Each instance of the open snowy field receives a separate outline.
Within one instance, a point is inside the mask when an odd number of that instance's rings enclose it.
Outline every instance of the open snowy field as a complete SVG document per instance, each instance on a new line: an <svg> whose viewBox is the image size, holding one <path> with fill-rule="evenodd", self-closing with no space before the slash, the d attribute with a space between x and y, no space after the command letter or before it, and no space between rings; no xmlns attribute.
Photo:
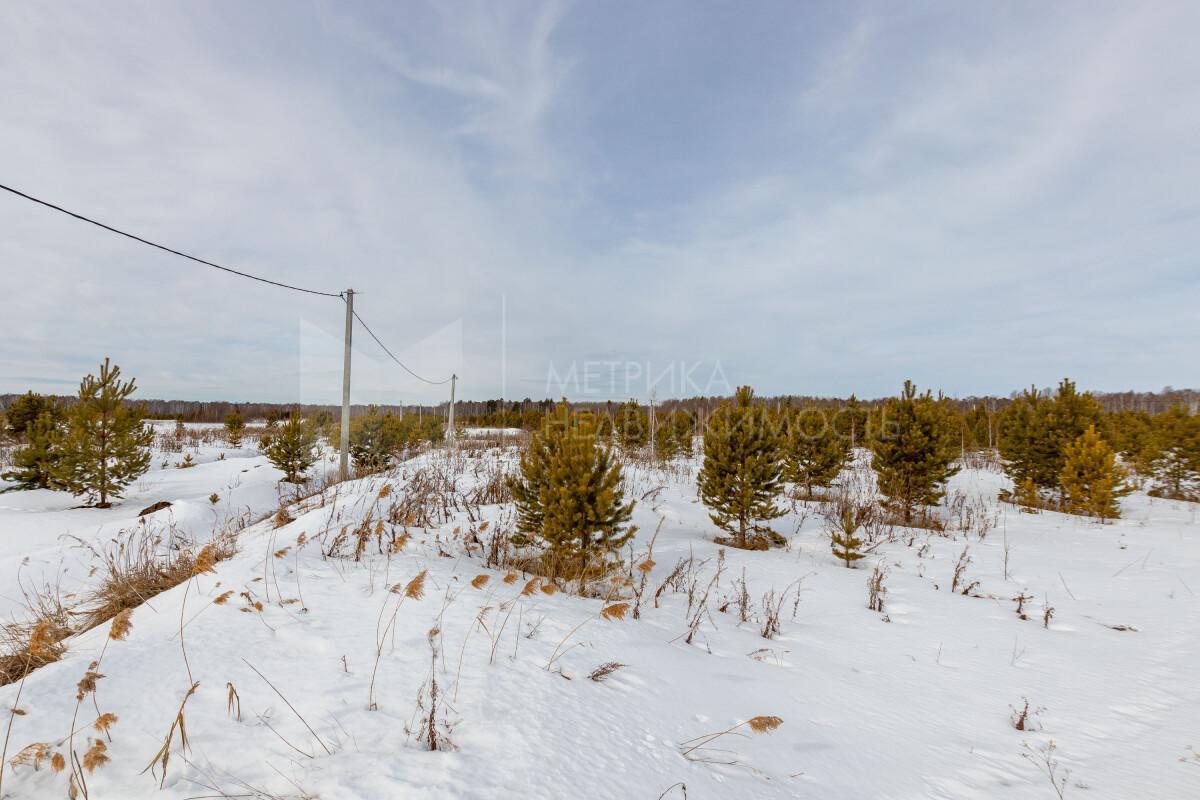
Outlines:
<svg viewBox="0 0 1200 800"><path fill-rule="evenodd" d="M419 798L1056 798L1195 798L1200 789L1200 507L1135 494L1123 500L1124 519L1105 525L1054 513L1026 514L995 500L1006 480L995 471L965 470L954 479L942 511L948 530L881 529L869 556L851 570L833 559L818 503L800 503L772 526L790 542L786 550L747 552L720 548L695 488L693 463L666 469L629 468L626 483L640 531L626 556L635 566L596 597L579 597L486 563L489 538L512 524L513 510L486 492L513 457L494 450L450 460L442 451L422 456L385 475L335 486L290 508L291 522L270 517L240 532L240 553L136 609L127 639L108 640L108 624L69 640L65 657L0 690L0 708L17 705L7 757L38 741L65 754L77 709L76 686L95 659L102 676L77 713L73 745L81 754L98 735L111 761L86 774L91 798ZM48 491L0 494L0 586L10 613L24 583L44 583L61 574L64 591L87 584L90 557L75 538L100 548L133 525L142 506L169 499L174 527L199 541L237 515L257 519L277 507L279 472L248 450L184 470L155 468L120 505L106 511L72 509L72 498ZM4 781L5 798L64 797L68 778L43 764L12 767ZM877 565L886 568L882 612L868 609L868 579ZM165 765L160 751L183 702L187 747L175 729ZM777 716L783 723L758 733L745 721ZM117 715L106 736L91 725L102 712ZM610 661L623 665L599 682L588 675ZM1026 731L1012 724L1028 700ZM431 726L441 751L428 749Z"/></svg>
<svg viewBox="0 0 1200 800"><path fill-rule="evenodd" d="M217 530L244 524L274 510L293 488L279 482L281 475L248 439L240 448L230 447L223 437L201 442L203 431L222 429L221 425L190 423L185 427L192 437L176 445L172 441L175 422L157 421L150 423L156 434L150 470L127 489L123 501L107 509L80 507L84 500L64 492L45 490L0 492L0 616L8 618L24 605L24 593L49 588L68 600L94 585L95 550L103 552L148 530L161 538L161 548L205 542ZM336 461L328 458L319 461L313 475L314 482L336 472ZM160 502L170 502L170 507L139 519L138 512ZM180 463L189 456L194 466L180 468ZM0 490L10 485L0 479Z"/></svg>

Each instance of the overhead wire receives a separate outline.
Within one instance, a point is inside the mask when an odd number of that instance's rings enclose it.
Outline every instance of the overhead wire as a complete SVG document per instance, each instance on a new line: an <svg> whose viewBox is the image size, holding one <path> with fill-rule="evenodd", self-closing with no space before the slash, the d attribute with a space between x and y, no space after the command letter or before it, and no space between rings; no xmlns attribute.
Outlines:
<svg viewBox="0 0 1200 800"><path fill-rule="evenodd" d="M353 310L353 315L359 322L371 337L390 358L413 377L426 383L432 385L443 385L451 381L456 376L452 375L442 380L435 381L424 377L416 373L396 357L383 343L375 334L359 314L357 310Z"/></svg>
<svg viewBox="0 0 1200 800"><path fill-rule="evenodd" d="M218 264L158 243L99 221L87 216L26 193L1 183L0 189L19 197L140 243L224 272L278 287L315 295L346 299L346 292L328 292L284 283ZM353 311L353 315L371 337L392 360L413 377L430 385L443 385L454 379L454 374L442 380L432 380L418 374L396 357L371 329L357 311Z"/></svg>
<svg viewBox="0 0 1200 800"><path fill-rule="evenodd" d="M265 278L218 264L152 241L98 221L86 216L0 183L0 188L12 194L138 242L204 265L235 275L278 287L316 295L332 297L343 297L343 292L328 292L293 285Z"/></svg>

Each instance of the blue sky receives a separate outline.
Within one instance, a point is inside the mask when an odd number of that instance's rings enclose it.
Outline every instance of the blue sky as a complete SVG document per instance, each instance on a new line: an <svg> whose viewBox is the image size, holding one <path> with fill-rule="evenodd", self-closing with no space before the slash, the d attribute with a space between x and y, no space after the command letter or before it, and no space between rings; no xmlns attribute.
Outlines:
<svg viewBox="0 0 1200 800"><path fill-rule="evenodd" d="M762 393L886 395L906 378L959 395L999 393L1068 376L1101 390L1196 385L1200 329L1200 51L1200 7L1193 3L882 4L661 2L549 3L9 3L0 7L0 181L220 263L335 292L353 285L361 314L409 365L435 379L456 370L462 397L647 396L653 375L659 397L750 382ZM138 379L147 397L335 401L340 301L281 292L167 257L7 196L0 196L0 276L5 286L0 391L66 391L107 354ZM360 331L356 344L356 402L428 402L444 396L389 365Z"/></svg>

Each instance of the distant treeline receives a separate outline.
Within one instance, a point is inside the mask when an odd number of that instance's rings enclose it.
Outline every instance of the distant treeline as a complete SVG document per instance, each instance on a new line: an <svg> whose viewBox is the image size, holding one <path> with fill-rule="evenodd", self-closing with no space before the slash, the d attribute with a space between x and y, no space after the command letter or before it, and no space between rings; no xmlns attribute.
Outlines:
<svg viewBox="0 0 1200 800"><path fill-rule="evenodd" d="M136 399L133 404L145 406L146 418L218 423L223 422L232 411L237 410L247 422L286 417L293 410L299 411L302 416L311 417L323 411L335 414L340 413L340 405L301 404L211 401L163 400L152 399L146 400ZM373 406L352 404L351 413L353 417L366 415L371 408L398 414L402 407L393 405ZM404 413L438 413L438 409L430 407L403 406ZM0 409L7 409L21 394L2 394L0 398ZM70 405L76 398L72 396L47 395L64 405ZM445 414L445 404L442 404L441 413Z"/></svg>
<svg viewBox="0 0 1200 800"><path fill-rule="evenodd" d="M456 419L468 424L520 427L532 430L540 426L543 416L555 406L557 400L525 398L519 401L506 400L460 401L456 403ZM1179 402L1193 413L1200 413L1200 390L1166 388L1157 392L1136 392L1092 393L1105 412L1136 412L1154 415L1165 412ZM788 395L760 397L760 402L778 408L815 406L832 409L840 409L848 406L870 409L882 406L890 398L861 399L852 394L848 397L826 397L803 395ZM655 410L664 416L681 409L698 419L704 419L726 398L719 396L701 396L681 399L666 399L656 402ZM1015 390L1008 397L990 396L970 396L962 398L947 398L951 406L963 414L979 408L993 415L1002 411L1024 393ZM571 401L571 407L578 411L588 411L612 419L617 417L625 403L616 401ZM641 409L649 408L644 398L634 398ZM1052 395L1055 389L1047 387L1039 390L1043 395Z"/></svg>
<svg viewBox="0 0 1200 800"><path fill-rule="evenodd" d="M220 423L235 409L249 422L285 416L295 409L308 418L325 411L336 416L340 411L340 405L245 402L169 400L148 399L136 401L145 406L147 418ZM459 421L470 424L536 428L546 412L553 408L559 398L532 399L527 397L521 400L494 399L456 402L455 409ZM1153 415L1163 412L1180 402L1194 413L1200 412L1200 390L1165 388L1156 392L1092 392L1107 412L1137 411ZM822 397L803 395L786 395L760 398L768 405L802 407L812 404L837 409L853 402L869 408L885 403L888 398ZM677 410L687 411L701 418L717 407L722 397L704 397L666 399L656 403L656 409L665 414ZM372 409L393 414L446 415L447 402L435 405L352 405L351 417L366 416ZM1005 409L1021 392L1015 391L1009 396L972 396L950 399L951 404L962 413L980 407L994 413ZM622 403L614 401L572 401L572 408L615 416ZM20 394L0 394L0 409L7 409ZM74 396L54 396L63 403L70 404ZM634 398L645 409L645 398Z"/></svg>

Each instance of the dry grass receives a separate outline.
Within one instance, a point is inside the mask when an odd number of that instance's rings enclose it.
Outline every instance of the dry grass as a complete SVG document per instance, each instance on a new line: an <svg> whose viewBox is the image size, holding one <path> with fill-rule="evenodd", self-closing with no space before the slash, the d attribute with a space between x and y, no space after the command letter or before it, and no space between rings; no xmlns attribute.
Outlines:
<svg viewBox="0 0 1200 800"><path fill-rule="evenodd" d="M63 603L59 593L48 586L39 592L27 591L25 595L25 621L8 623L0 627L0 685L7 685L20 680L31 671L45 665L59 660L65 651L62 641L72 634L68 609Z"/></svg>
<svg viewBox="0 0 1200 800"><path fill-rule="evenodd" d="M378 709L375 692L379 667L385 645L396 626L398 616L405 599L420 601L424 596L425 584L428 574L427 569L423 569L417 575L405 584L398 583L389 588L388 595L400 595L386 624L382 624L389 602L387 595L377 619L375 657L368 692L368 710Z"/></svg>
<svg viewBox="0 0 1200 800"><path fill-rule="evenodd" d="M0 686L15 682L31 671L60 659L65 651L63 640L114 619L114 639L124 639L131 627L128 612L153 597L182 583L195 575L214 571L215 565L235 553L235 538L232 532L221 533L208 544L198 549L164 544L163 537L149 527L140 527L101 550L85 546L99 562L101 581L75 608L68 608L56 591L48 587L38 592L25 592L26 621L4 624L0 629Z"/></svg>
<svg viewBox="0 0 1200 800"><path fill-rule="evenodd" d="M213 571L217 563L232 556L235 551L234 539L229 535L221 535L197 551L186 549L171 549L161 552L159 538L145 528L137 534L119 542L100 554L104 576L99 586L85 599L80 631L88 630L116 617L123 612L135 608L151 598L176 586L196 575Z"/></svg>
<svg viewBox="0 0 1200 800"><path fill-rule="evenodd" d="M200 683L196 682L192 684L184 696L171 725L160 748L142 772L150 771L153 776L157 776L157 769L162 768L162 775L160 781L160 789L165 783L171 748L177 732L178 734L181 748L185 753L189 747L186 729L185 707L188 701L198 688Z"/></svg>
<svg viewBox="0 0 1200 800"><path fill-rule="evenodd" d="M868 608L873 611L883 613L885 608L884 597L887 592L885 581L887 574L886 566L880 561L875 567L868 581Z"/></svg>
<svg viewBox="0 0 1200 800"><path fill-rule="evenodd" d="M620 662L610 661L597 666L587 677L594 682L601 682L619 670L627 666Z"/></svg>
<svg viewBox="0 0 1200 800"><path fill-rule="evenodd" d="M747 727L754 733L771 733L785 722L782 718L772 715L759 715L723 730L701 736L681 743L681 754L689 760L734 765L739 763L727 755L727 751L710 751L709 746L719 738L729 735L743 735L738 732L740 728ZM714 757L716 752L726 755Z"/></svg>

